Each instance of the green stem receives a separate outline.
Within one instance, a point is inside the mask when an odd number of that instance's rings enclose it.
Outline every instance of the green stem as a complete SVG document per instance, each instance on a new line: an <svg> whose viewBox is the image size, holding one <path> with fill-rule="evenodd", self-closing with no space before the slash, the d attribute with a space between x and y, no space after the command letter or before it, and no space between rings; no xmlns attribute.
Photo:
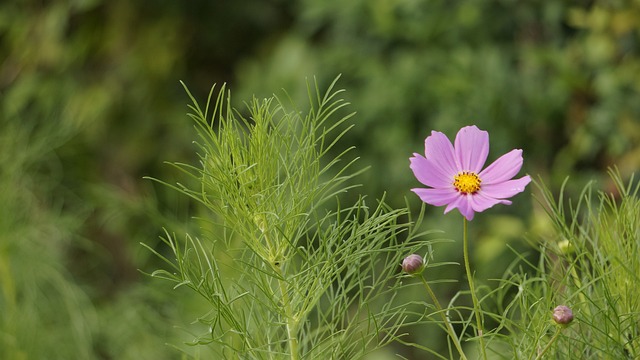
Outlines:
<svg viewBox="0 0 640 360"><path fill-rule="evenodd" d="M571 267L570 272L572 278L575 284L578 295L584 310L587 317L591 317L590 308L586 298L583 291L582 284L581 280L576 271L576 263L568 265Z"/></svg>
<svg viewBox="0 0 640 360"><path fill-rule="evenodd" d="M550 349L551 345L555 342L559 335L562 329L562 328L558 326L556 331L554 335L544 349L540 352L536 358L536 360L542 359L542 358L546 352Z"/></svg>
<svg viewBox="0 0 640 360"><path fill-rule="evenodd" d="M299 357L298 352L298 341L296 332L297 322L294 318L290 300L287 288L287 284L283 276L280 264L274 264L274 267L279 274L280 275L278 281L282 298L282 301L285 313L286 320L285 324L287 333L287 338L290 354L290 360L298 360Z"/></svg>
<svg viewBox="0 0 640 360"><path fill-rule="evenodd" d="M273 268L278 275L278 283L286 319L285 324L287 335L287 340L289 348L291 360L298 360L299 358L298 350L297 327L297 319L294 319L293 311L287 288L287 283L282 270L282 266L280 258L271 254L270 240L267 232L263 228L259 229L263 232L268 248L270 258L268 259Z"/></svg>
<svg viewBox="0 0 640 360"><path fill-rule="evenodd" d="M465 267L473 303L473 306L477 324L478 337L480 342L480 346L483 358L483 359L487 359L486 351L484 343L483 334L483 326L482 311L479 304L476 293L473 278L471 271L468 252L468 227L466 218L463 217L463 252Z"/></svg>
<svg viewBox="0 0 640 360"><path fill-rule="evenodd" d="M460 355L461 359L467 360L460 343L459 339L455 333L453 327L438 300L427 281L421 273L420 278L424 286L431 298L438 312L442 318L449 336L453 340L454 344Z"/></svg>

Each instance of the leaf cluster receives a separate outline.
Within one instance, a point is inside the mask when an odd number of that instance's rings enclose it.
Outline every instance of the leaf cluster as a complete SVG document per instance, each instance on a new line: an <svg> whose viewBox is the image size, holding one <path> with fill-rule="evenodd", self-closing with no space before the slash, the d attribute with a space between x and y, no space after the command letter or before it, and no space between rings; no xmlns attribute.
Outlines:
<svg viewBox="0 0 640 360"><path fill-rule="evenodd" d="M519 255L503 285L499 298L502 317L494 346L496 353L511 353L507 358L533 359L552 341L546 355L555 358L605 359L634 359L640 355L640 338L638 332L640 321L640 306L635 285L640 279L640 213L639 184L631 179L626 185L617 170L611 170L610 175L616 186L614 192L595 191L592 184L587 186L576 201L566 200L562 191L556 200L548 188L538 184L543 193L540 201L554 227L540 245L541 256L538 263L529 263L523 255ZM550 339L559 326L551 321L551 313L554 307L563 304L573 309L574 322L560 333L556 342Z"/></svg>
<svg viewBox="0 0 640 360"><path fill-rule="evenodd" d="M175 282L177 287L187 286L207 300L211 311L198 320L209 328L205 334L197 335L192 344L207 344L214 353L223 358L358 358L394 340L407 319L406 308L393 301L397 291L405 286L398 274L400 261L410 249L430 244L418 230L422 216L413 224L407 221L408 209L391 209L381 200L372 208L363 197L347 207L337 201L335 208L323 206L349 188L344 182L360 172L350 170L355 160L343 161L350 148L327 160L323 157L350 128L345 122L351 115L333 120L333 116L347 104L336 97L341 91L334 91L335 80L324 94L320 95L317 84L309 89L310 108L304 116L300 110L288 110L279 97L274 97L260 101L254 98L247 106L250 116L246 118L229 105L230 96L223 86L215 98L213 87L203 110L192 96L191 117L195 122L199 137L198 142L200 165L172 164L199 181L197 188L163 183L196 200L208 210L199 219L206 230L202 238L189 235L182 241L167 232L163 239L173 254L173 260L148 247L168 264L171 270L157 270L151 275Z"/></svg>

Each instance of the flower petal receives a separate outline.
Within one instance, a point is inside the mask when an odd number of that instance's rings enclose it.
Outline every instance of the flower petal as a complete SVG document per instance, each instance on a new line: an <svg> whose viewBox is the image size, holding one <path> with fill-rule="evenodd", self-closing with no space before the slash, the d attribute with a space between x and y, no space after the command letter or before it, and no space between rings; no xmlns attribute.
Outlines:
<svg viewBox="0 0 640 360"><path fill-rule="evenodd" d="M479 175L483 185L492 184L503 182L513 178L520 170L523 164L522 149L515 149L503 155L482 171Z"/></svg>
<svg viewBox="0 0 640 360"><path fill-rule="evenodd" d="M410 158L410 167L418 181L427 186L438 188L451 188L454 179L448 174L444 173L441 167L435 166L433 162L419 154L414 153L414 156Z"/></svg>
<svg viewBox="0 0 640 360"><path fill-rule="evenodd" d="M453 178L460 169L457 169L453 146L450 140L442 132L432 131L432 134L425 139L425 157L430 160L434 166L438 168L442 174L447 174L449 178Z"/></svg>
<svg viewBox="0 0 640 360"><path fill-rule="evenodd" d="M441 206L449 204L455 201L459 194L453 188L449 189L435 189L415 188L410 190L419 196L422 201L431 205L436 206Z"/></svg>
<svg viewBox="0 0 640 360"><path fill-rule="evenodd" d="M498 199L504 199L509 198L523 191L530 182L531 178L527 175L519 179L505 181L500 183L490 184L486 185L482 185L480 192L487 197Z"/></svg>
<svg viewBox="0 0 640 360"><path fill-rule="evenodd" d="M471 126L463 127L457 134L455 141L455 155L461 171L470 171L478 174L482 169L486 161L489 151L489 137L488 132L479 129L475 126Z"/></svg>
<svg viewBox="0 0 640 360"><path fill-rule="evenodd" d="M467 195L463 196L461 196L462 200L459 201L459 206L457 207L460 213L469 221L473 220L475 214L473 209L471 205L470 199L473 196Z"/></svg>
<svg viewBox="0 0 640 360"><path fill-rule="evenodd" d="M481 212L490 208L497 204L511 205L511 201L507 200L494 198L487 195L481 191L473 195L471 201L471 206L475 212Z"/></svg>
<svg viewBox="0 0 640 360"><path fill-rule="evenodd" d="M470 195L465 195L459 194L455 201L451 203L446 207L444 212L445 214L452 210L453 208L457 208L462 215L468 220L471 221L474 216L474 212L470 202Z"/></svg>

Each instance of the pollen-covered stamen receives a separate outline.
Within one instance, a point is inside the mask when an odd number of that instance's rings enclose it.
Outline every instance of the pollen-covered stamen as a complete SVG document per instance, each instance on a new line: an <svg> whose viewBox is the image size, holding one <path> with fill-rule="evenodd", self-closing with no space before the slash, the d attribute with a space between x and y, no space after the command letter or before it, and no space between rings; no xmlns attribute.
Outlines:
<svg viewBox="0 0 640 360"><path fill-rule="evenodd" d="M463 194L473 194L479 191L481 186L481 180L477 174L473 172L469 172L465 171L457 174L454 178L453 184L456 190L457 191Z"/></svg>

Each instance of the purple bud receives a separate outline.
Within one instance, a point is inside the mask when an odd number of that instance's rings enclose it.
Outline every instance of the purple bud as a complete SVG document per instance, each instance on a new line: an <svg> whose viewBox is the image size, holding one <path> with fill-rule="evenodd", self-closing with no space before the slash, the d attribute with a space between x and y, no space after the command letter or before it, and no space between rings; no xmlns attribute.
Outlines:
<svg viewBox="0 0 640 360"><path fill-rule="evenodd" d="M402 263L402 268L406 273L411 274L416 274L420 273L423 269L423 258L419 255L415 254L411 254L404 259Z"/></svg>
<svg viewBox="0 0 640 360"><path fill-rule="evenodd" d="M573 320L573 314L572 310L568 307L564 305L559 305L554 309L553 314L553 319L556 323L560 325L565 326L572 322Z"/></svg>

